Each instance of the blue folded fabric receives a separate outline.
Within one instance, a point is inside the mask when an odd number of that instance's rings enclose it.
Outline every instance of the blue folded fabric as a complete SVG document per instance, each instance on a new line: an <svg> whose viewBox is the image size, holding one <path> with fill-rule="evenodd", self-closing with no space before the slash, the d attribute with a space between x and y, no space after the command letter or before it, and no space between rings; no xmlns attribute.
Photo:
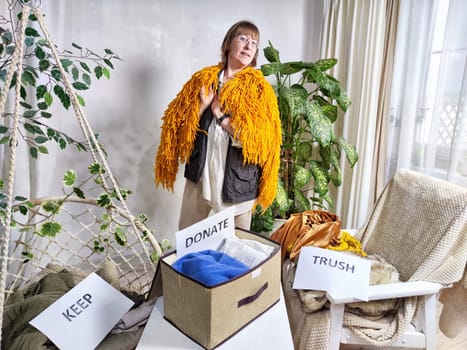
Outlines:
<svg viewBox="0 0 467 350"><path fill-rule="evenodd" d="M172 264L172 267L181 273L207 286L211 287L231 279L248 271L250 268L238 260L233 258L226 254L215 250L204 250L199 252L189 253L176 260L176 262Z"/></svg>

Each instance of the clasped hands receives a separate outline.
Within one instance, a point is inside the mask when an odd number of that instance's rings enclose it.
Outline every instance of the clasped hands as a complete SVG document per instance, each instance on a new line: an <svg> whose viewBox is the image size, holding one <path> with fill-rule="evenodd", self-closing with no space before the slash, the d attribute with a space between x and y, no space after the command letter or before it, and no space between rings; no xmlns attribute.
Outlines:
<svg viewBox="0 0 467 350"><path fill-rule="evenodd" d="M206 92L206 88L203 86L200 91L200 99L201 103L200 108L200 116L209 106L210 104L212 113L216 119L218 119L224 114L221 110L221 108L217 91L214 91L213 86L209 87L209 88Z"/></svg>

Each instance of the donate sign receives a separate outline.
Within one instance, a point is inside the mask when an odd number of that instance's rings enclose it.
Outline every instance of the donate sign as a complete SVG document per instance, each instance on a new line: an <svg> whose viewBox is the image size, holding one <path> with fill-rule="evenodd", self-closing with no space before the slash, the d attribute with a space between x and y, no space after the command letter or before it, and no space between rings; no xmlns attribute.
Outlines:
<svg viewBox="0 0 467 350"><path fill-rule="evenodd" d="M216 250L220 245L223 239L235 234L234 219L234 207L230 207L176 233L176 242L177 256L181 257L186 254L207 249L212 249Z"/></svg>
<svg viewBox="0 0 467 350"><path fill-rule="evenodd" d="M371 266L371 262L357 256L346 253L314 247L302 247L300 253L299 259L293 286L294 289L317 290L328 291L341 296L347 296L357 298L361 300L368 301L368 292Z"/></svg>

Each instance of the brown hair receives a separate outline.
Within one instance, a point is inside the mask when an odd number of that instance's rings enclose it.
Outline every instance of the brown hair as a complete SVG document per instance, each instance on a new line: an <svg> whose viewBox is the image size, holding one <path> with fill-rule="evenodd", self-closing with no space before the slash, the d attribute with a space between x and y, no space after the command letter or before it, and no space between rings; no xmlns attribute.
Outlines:
<svg viewBox="0 0 467 350"><path fill-rule="evenodd" d="M256 25L248 21L244 20L238 22L231 26L231 27L227 32L222 43L221 49L221 53L222 61L224 67L227 65L228 55L231 44L235 37L239 35L248 35L250 36L259 42L260 35L259 30ZM255 67L256 65L259 49L257 48L255 55L249 66Z"/></svg>

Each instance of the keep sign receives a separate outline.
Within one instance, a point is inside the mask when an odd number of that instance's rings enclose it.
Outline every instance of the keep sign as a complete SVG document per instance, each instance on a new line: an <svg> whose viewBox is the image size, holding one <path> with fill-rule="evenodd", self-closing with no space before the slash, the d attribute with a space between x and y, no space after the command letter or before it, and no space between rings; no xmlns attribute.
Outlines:
<svg viewBox="0 0 467 350"><path fill-rule="evenodd" d="M47 308L29 323L46 335L59 349L72 350L90 350L94 349L132 306L134 302L122 294L96 274L91 274Z"/></svg>
<svg viewBox="0 0 467 350"><path fill-rule="evenodd" d="M224 238L235 234L234 219L234 208L230 207L199 222L176 233L176 242L177 256L181 257L186 254L207 249L217 249Z"/></svg>
<svg viewBox="0 0 467 350"><path fill-rule="evenodd" d="M293 286L294 289L317 290L328 291L341 296L347 296L356 298L364 301L368 301L368 293L371 265L370 261L351 254L315 247L302 247L300 253L299 259Z"/></svg>

